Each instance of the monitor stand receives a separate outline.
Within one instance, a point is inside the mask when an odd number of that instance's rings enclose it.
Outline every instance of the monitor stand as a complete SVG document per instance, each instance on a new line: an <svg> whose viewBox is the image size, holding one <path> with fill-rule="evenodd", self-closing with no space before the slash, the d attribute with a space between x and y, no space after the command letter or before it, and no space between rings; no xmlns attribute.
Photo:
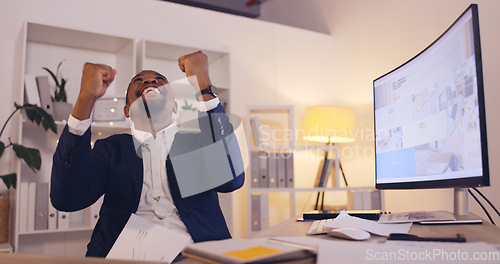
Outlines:
<svg viewBox="0 0 500 264"><path fill-rule="evenodd" d="M468 212L468 188L454 188L454 216L456 220L438 221L423 221L418 223L423 224L430 224L434 225L447 224L482 224L482 220L478 215L472 214Z"/></svg>

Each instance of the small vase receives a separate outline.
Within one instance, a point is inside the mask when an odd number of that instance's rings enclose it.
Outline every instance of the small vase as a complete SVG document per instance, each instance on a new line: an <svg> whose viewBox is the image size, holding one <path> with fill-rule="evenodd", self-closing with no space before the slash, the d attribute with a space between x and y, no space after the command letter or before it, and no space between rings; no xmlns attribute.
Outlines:
<svg viewBox="0 0 500 264"><path fill-rule="evenodd" d="M54 116L54 120L56 121L60 121L67 120L72 111L73 107L74 106L70 103L64 102L53 102Z"/></svg>

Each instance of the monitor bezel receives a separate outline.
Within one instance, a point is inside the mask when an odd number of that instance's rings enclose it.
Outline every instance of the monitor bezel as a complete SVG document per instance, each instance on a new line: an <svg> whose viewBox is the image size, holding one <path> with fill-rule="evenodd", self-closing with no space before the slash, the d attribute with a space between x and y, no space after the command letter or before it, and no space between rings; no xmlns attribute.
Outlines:
<svg viewBox="0 0 500 264"><path fill-rule="evenodd" d="M379 80L397 71L423 54L434 45L450 31L463 16L470 12L472 13L472 21L474 49L476 68L478 96L479 122L481 142L482 166L483 175L474 176L463 178L442 180L395 182L393 183L377 183L377 174L376 135L374 135L375 163L375 185L376 189L424 189L447 188L458 188L471 187L490 186L490 181L488 157L488 150L486 132L486 119L484 93L484 85L482 63L481 45L480 40L479 25L478 8L477 4L471 4L444 32L422 51L398 67L383 75L373 81L373 98L374 134L376 130L375 101L375 83Z"/></svg>

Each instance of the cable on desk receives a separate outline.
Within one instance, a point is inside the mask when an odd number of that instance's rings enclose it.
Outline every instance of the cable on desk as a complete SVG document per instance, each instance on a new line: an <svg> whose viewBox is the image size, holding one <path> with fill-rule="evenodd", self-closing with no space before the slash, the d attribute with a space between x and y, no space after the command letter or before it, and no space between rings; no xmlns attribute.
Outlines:
<svg viewBox="0 0 500 264"><path fill-rule="evenodd" d="M477 193L481 195L483 199L487 201L490 206L494 209L498 216L500 216L500 212L497 209L489 200L490 199L487 199L485 195L481 194L483 193L479 191L476 187L472 187Z"/></svg>
<svg viewBox="0 0 500 264"><path fill-rule="evenodd" d="M493 225L496 225L486 208L484 206L479 200L472 192L469 188L468 191L471 196L472 196L481 207L488 217L490 221Z"/></svg>

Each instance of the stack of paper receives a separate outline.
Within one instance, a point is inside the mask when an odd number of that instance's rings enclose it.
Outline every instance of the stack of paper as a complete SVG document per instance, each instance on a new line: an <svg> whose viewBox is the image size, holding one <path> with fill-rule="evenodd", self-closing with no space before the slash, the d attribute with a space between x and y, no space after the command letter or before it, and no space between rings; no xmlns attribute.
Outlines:
<svg viewBox="0 0 500 264"><path fill-rule="evenodd" d="M377 221L373 221L350 216L343 210L334 220L325 224L326 227L334 228L338 228L349 227L361 229L377 235L383 236L387 236L392 233L408 233L412 223L395 223L391 224L387 223L378 223Z"/></svg>
<svg viewBox="0 0 500 264"><path fill-rule="evenodd" d="M151 261L159 261L171 263L175 258L184 248L189 242L191 238L189 236L171 231L162 226L153 223L134 214L132 214L106 258L115 259Z"/></svg>
<svg viewBox="0 0 500 264"><path fill-rule="evenodd" d="M230 239L224 240L203 242L189 245L182 253L185 256L205 262L214 263L272 263L284 261L307 259L314 259L315 253L305 249L274 243L269 243L267 238L261 238L259 239Z"/></svg>

